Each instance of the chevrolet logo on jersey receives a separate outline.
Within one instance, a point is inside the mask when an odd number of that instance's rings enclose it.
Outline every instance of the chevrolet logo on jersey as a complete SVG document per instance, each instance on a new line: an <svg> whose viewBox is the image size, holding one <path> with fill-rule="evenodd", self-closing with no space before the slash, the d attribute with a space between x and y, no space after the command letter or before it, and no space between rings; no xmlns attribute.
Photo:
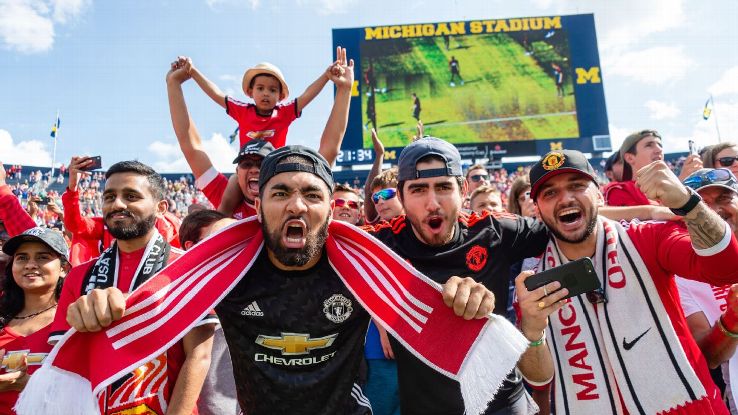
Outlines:
<svg viewBox="0 0 738 415"><path fill-rule="evenodd" d="M256 343L264 347L281 351L282 355L299 355L308 354L311 350L326 348L331 346L338 335L334 334L328 336L312 339L309 334L287 333L282 333L282 336L273 336L259 335L256 340Z"/></svg>

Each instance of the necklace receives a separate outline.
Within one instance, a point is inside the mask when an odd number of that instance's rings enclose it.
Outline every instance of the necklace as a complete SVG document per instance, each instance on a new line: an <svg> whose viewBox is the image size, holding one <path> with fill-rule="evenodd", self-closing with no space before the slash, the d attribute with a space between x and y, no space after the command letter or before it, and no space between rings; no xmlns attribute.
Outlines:
<svg viewBox="0 0 738 415"><path fill-rule="evenodd" d="M43 310L24 316L18 316L12 318L14 319L26 319L34 317L43 313L57 306L57 304L54 304Z"/></svg>

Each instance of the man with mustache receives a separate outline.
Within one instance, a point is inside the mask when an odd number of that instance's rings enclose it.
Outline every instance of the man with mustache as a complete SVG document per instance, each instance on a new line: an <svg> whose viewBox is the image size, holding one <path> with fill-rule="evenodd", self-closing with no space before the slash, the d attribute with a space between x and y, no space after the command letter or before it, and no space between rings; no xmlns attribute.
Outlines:
<svg viewBox="0 0 738 415"><path fill-rule="evenodd" d="M256 203L265 246L247 273L220 302L216 307L232 355L239 405L249 415L282 413L327 414L371 414L371 406L362 391L362 353L369 315L333 269L324 248L328 235L328 226L332 216L331 195L334 183L328 162L316 151L300 146L288 146L276 150L265 158L260 174L260 195ZM70 309L69 320L74 328L98 330L123 314L125 304L119 291L112 289L107 291L96 290L93 310L87 304L93 294L77 301ZM468 318L483 318L492 310L491 293L469 279L453 278L443 288L443 295L449 306Z"/></svg>
<svg viewBox="0 0 738 415"><path fill-rule="evenodd" d="M182 251L170 246L155 228L156 214L162 214L166 208L163 178L149 167L137 161L124 161L112 165L107 172L102 207L104 222L115 241L100 256L73 268L66 278L49 339L50 343L56 343L68 329L67 315L78 315L96 306L94 300L112 292L123 298L124 294L132 291L165 266L181 255ZM107 388L100 402L100 413L104 415L113 414L144 407L154 414L196 414L196 402L210 363L210 353L214 328L217 318L211 314L206 317L182 339L153 361L135 370ZM93 322L86 330L93 330L107 320Z"/></svg>
<svg viewBox="0 0 738 415"><path fill-rule="evenodd" d="M530 171L531 195L543 220L553 235L540 262L539 272L585 257L591 257L601 289L562 301L568 292L556 280L530 292L523 282L534 273L526 270L516 278L517 294L522 315L521 328L525 336L534 342L519 364L530 368L524 374L533 385L545 385L554 380L557 414L596 413L727 414L727 410L711 378L704 358L689 331L679 303L674 274L716 285L738 282L738 270L724 265L737 263L738 244L728 225L704 203L695 191L684 186L663 161L655 161L634 172L635 183L647 198L657 201L683 218L684 222L634 222L624 225L598 216L603 197L597 186L595 171L581 152L563 150L547 153Z"/></svg>

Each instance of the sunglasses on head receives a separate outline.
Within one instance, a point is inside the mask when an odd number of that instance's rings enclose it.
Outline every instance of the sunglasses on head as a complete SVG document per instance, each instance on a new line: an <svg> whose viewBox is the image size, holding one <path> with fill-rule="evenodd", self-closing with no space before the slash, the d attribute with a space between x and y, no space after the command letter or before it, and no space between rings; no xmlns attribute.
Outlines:
<svg viewBox="0 0 738 415"><path fill-rule="evenodd" d="M373 193L372 198L372 199L374 203L378 203L380 199L385 201L394 198L396 195L396 189L394 188L386 188Z"/></svg>
<svg viewBox="0 0 738 415"><path fill-rule="evenodd" d="M476 175L472 175L469 177L474 183L478 182L482 180L489 180L489 175L485 174L474 174Z"/></svg>
<svg viewBox="0 0 738 415"><path fill-rule="evenodd" d="M729 167L733 165L736 160L738 160L738 156L730 156L726 157L722 157L718 159L719 164L724 167Z"/></svg>
<svg viewBox="0 0 738 415"><path fill-rule="evenodd" d="M724 185L731 187L736 186L736 179L729 169L720 168L697 174L692 175L683 181L684 185L693 189L697 190L705 186L719 182Z"/></svg>
<svg viewBox="0 0 738 415"><path fill-rule="evenodd" d="M359 208L359 203L355 201L347 200L339 198L333 200L336 207L342 207L347 206L351 209L355 209L358 210Z"/></svg>

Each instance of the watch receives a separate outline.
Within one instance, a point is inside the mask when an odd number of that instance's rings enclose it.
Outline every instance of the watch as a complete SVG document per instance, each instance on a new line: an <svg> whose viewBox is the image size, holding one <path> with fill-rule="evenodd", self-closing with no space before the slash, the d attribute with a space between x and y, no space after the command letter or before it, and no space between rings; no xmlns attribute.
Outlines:
<svg viewBox="0 0 738 415"><path fill-rule="evenodd" d="M684 205L679 208L669 208L675 215L681 216L685 216L696 207L698 203L702 201L701 197L694 189L684 186L690 194L690 198L688 200Z"/></svg>

